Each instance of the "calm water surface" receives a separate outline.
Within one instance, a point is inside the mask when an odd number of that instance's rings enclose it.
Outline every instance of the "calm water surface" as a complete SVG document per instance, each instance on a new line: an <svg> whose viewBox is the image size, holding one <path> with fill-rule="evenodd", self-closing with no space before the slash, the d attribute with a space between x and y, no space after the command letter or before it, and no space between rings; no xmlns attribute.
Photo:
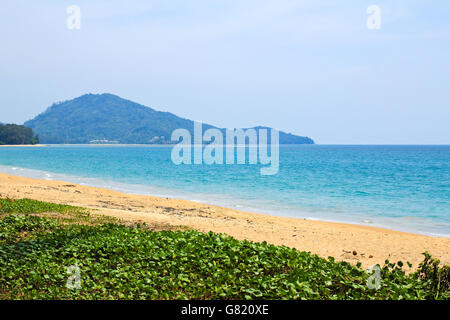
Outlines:
<svg viewBox="0 0 450 320"><path fill-rule="evenodd" d="M444 236L450 236L450 146L338 146L307 145L303 146L281 146L279 174L271 176L260 176L261 165L174 165L171 160L171 147L159 146L54 146L40 148L0 147L0 171L4 173L48 179L55 179L111 188L134 193L176 197L236 208L285 216L373 225L420 233Z"/></svg>

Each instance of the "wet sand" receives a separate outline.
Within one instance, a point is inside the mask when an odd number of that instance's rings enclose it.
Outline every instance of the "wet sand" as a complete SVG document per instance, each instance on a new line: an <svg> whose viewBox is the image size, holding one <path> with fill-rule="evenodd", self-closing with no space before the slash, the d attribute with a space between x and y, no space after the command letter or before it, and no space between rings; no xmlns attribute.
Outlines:
<svg viewBox="0 0 450 320"><path fill-rule="evenodd" d="M29 198L43 201L80 206L92 209L92 213L116 217L129 222L145 222L151 225L167 226L171 228L181 226L204 232L210 231L227 234L239 239L246 239L258 242L266 241L273 244L293 247L303 251L309 251L323 257L333 256L337 260L345 261L355 264L360 261L366 269L378 263L382 265L386 259L395 262L400 260L404 262L410 261L415 269L423 259L422 252L427 251L446 264L450 264L450 238L439 238L373 227L281 217L241 211L184 200L172 199L149 196L128 194L106 189L78 185L68 182L43 180L12 176L0 173L0 197L19 198Z"/></svg>

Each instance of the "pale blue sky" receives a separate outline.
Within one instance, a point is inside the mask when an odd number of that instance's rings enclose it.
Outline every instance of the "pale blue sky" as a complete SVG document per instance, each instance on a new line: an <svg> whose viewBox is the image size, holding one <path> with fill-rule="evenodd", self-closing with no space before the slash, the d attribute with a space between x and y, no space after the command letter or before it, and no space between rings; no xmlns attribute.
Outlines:
<svg viewBox="0 0 450 320"><path fill-rule="evenodd" d="M157 109L224 127L244 127L266 125L301 135L307 135L324 144L450 144L450 1L402 0L383 1L305 0L204 0L116 1L112 0L32 1L15 0L1 3L0 10L0 121L22 123L38 114L55 101L70 99L86 93L112 93ZM73 3L81 8L81 30L66 29L66 8ZM381 30L368 30L366 8L374 3L382 9Z"/></svg>

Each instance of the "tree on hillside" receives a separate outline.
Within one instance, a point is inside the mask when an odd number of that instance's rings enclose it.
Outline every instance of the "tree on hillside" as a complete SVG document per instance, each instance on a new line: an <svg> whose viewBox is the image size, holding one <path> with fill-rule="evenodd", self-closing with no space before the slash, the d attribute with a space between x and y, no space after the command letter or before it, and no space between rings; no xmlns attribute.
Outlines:
<svg viewBox="0 0 450 320"><path fill-rule="evenodd" d="M34 134L32 129L22 125L10 124L0 124L0 145L21 145L30 144L34 145L39 143L39 139L37 135Z"/></svg>

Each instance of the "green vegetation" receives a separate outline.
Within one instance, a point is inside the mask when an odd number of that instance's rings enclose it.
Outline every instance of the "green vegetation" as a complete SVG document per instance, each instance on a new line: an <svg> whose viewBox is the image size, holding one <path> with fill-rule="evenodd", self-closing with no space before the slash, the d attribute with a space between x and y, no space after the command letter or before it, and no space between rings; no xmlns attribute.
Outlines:
<svg viewBox="0 0 450 320"><path fill-rule="evenodd" d="M358 266L336 261L332 258L324 259L312 254L281 246L237 240L227 236L193 231L155 231L144 225L127 226L114 219L92 216L82 208L57 205L30 200L14 200L2 199L0 205L0 299L449 299L449 266L442 266L427 254L417 273L406 275L400 262L394 264L387 261L381 272L381 285L377 290L368 288L367 282L369 275ZM80 269L81 289L67 289L66 285L69 275L67 267L76 265Z"/></svg>
<svg viewBox="0 0 450 320"><path fill-rule="evenodd" d="M193 121L179 117L171 113L158 111L111 94L87 94L77 98L52 105L46 111L24 124L29 127L34 129L39 135L42 143L66 143L70 144L81 143L88 143L94 140L105 140L131 144L162 144L171 143L171 134L175 129L184 128L193 133ZM280 144L314 144L310 138L297 136L280 131ZM212 128L212 126L204 124L205 129Z"/></svg>
<svg viewBox="0 0 450 320"><path fill-rule="evenodd" d="M66 214L71 214L78 215L87 214L88 212L86 209L72 206L50 203L27 199L20 199L16 200L12 199L0 199L0 214L9 213L33 213L35 214L48 212Z"/></svg>
<svg viewBox="0 0 450 320"><path fill-rule="evenodd" d="M38 136L34 135L33 130L30 128L21 125L11 124L0 124L0 145L13 145L38 144L39 140Z"/></svg>

